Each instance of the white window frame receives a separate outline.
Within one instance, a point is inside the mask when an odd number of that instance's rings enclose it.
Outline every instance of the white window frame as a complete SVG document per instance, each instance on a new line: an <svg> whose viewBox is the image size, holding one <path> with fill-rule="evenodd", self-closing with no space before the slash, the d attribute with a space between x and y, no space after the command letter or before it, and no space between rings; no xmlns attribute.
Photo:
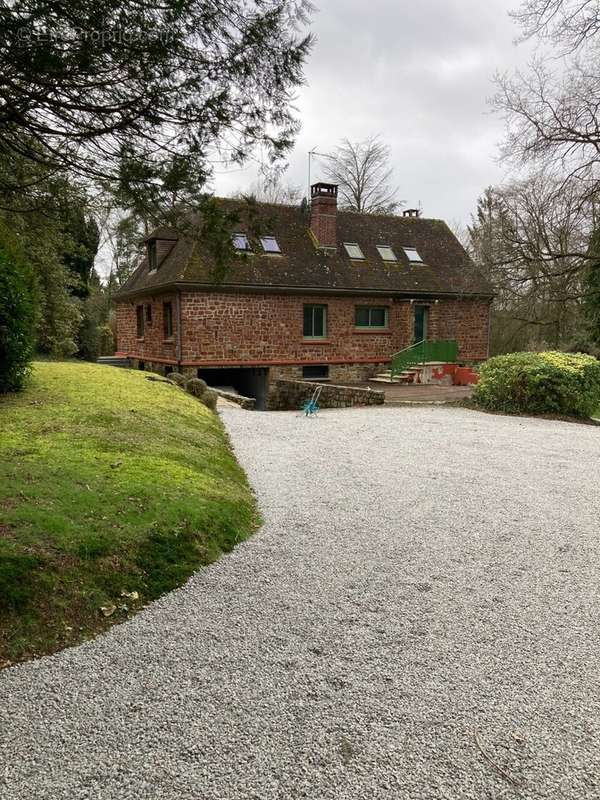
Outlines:
<svg viewBox="0 0 600 800"><path fill-rule="evenodd" d="M382 260L386 262L397 262L398 259L393 248L389 245L376 245L376 248ZM391 253L391 257L387 257L383 254L382 250L388 251Z"/></svg>
<svg viewBox="0 0 600 800"><path fill-rule="evenodd" d="M418 251L415 247L403 247L404 253L410 263L424 263L424 262ZM416 259L410 254L412 253L416 254Z"/></svg>
<svg viewBox="0 0 600 800"><path fill-rule="evenodd" d="M351 260L365 260L365 257L358 243L354 242L343 242L344 247L348 256L349 256ZM349 248L356 248L360 255L354 255L351 253Z"/></svg>
<svg viewBox="0 0 600 800"><path fill-rule="evenodd" d="M281 253L281 249L279 244L275 236L263 236L259 238L263 249L264 253L271 255L272 254L276 255ZM269 240L275 244L276 249L270 250L266 249L264 244L265 240Z"/></svg>
<svg viewBox="0 0 600 800"><path fill-rule="evenodd" d="M242 232L237 232L232 235L232 242L235 249L239 252L250 252L250 243L247 234ZM243 238L246 246L244 247L239 247L235 240Z"/></svg>

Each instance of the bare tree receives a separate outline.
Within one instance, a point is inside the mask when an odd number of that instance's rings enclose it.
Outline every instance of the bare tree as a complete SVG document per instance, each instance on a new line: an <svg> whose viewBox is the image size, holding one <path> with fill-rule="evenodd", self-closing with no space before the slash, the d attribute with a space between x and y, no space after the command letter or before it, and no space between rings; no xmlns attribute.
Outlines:
<svg viewBox="0 0 600 800"><path fill-rule="evenodd" d="M324 168L325 174L330 181L338 185L343 209L359 212L378 214L393 214L402 203L396 199L397 189L391 185L393 169L390 165L391 149L376 135L359 142L352 142L345 138L334 154L328 156Z"/></svg>
<svg viewBox="0 0 600 800"><path fill-rule="evenodd" d="M545 170L566 181L576 178L582 195L589 197L597 194L600 187L600 7L595 0L526 0L513 16L522 27L522 40L534 38L544 49L539 51L526 72L496 76L498 90L494 101L497 109L504 115L507 125L507 135L502 154L518 165L531 164L543 165Z"/></svg>
<svg viewBox="0 0 600 800"><path fill-rule="evenodd" d="M284 205L299 205L302 197L302 191L299 186L288 183L284 183L280 177L276 177L271 179L259 180L254 181L250 186L249 191L242 194L253 196L257 201L271 204Z"/></svg>
<svg viewBox="0 0 600 800"><path fill-rule="evenodd" d="M479 200L477 212L469 226L470 250L477 264L494 286L497 292L492 330L492 346L495 353L517 348L534 349L548 345L565 346L576 333L581 324L581 300L585 293L582 283L583 265L587 256L589 239L594 223L594 204L581 202L578 185L572 181L566 184L556 182L542 173L500 188L489 187Z"/></svg>
<svg viewBox="0 0 600 800"><path fill-rule="evenodd" d="M566 53L575 51L588 40L597 36L600 31L600 8L596 0L524 0L519 10L512 13L512 17L523 29L522 40L538 37L549 41Z"/></svg>

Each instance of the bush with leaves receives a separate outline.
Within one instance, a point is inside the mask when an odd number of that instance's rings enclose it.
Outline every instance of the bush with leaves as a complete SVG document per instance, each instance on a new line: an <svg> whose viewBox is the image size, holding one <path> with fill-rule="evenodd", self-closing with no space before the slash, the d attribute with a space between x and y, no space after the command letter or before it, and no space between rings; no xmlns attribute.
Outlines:
<svg viewBox="0 0 600 800"><path fill-rule="evenodd" d="M186 381L185 390L192 395L200 399L208 387L205 381L201 379L197 378L192 378Z"/></svg>
<svg viewBox="0 0 600 800"><path fill-rule="evenodd" d="M114 354L115 344L113 332L108 323L110 310L110 298L106 290L100 286L94 286L90 292L89 296L80 302L81 318L77 339L79 346L78 356L88 361L96 361L99 356Z"/></svg>
<svg viewBox="0 0 600 800"><path fill-rule="evenodd" d="M0 393L19 390L30 370L30 362L33 352L33 335L35 319L35 301L34 284L30 269L24 262L16 249L4 241L0 241Z"/></svg>
<svg viewBox="0 0 600 800"><path fill-rule="evenodd" d="M182 388L185 388L186 381L187 381L186 377L182 374L177 372L172 372L167 375L169 380Z"/></svg>
<svg viewBox="0 0 600 800"><path fill-rule="evenodd" d="M207 388L201 397L201 402L208 408L213 411L216 411L218 398L218 394L214 389Z"/></svg>
<svg viewBox="0 0 600 800"><path fill-rule="evenodd" d="M491 358L481 368L479 381L474 392L474 399L481 406L491 410L513 413L545 413L589 417L600 408L600 362L592 356L580 353L566 353L551 351L538 353L514 353Z"/></svg>

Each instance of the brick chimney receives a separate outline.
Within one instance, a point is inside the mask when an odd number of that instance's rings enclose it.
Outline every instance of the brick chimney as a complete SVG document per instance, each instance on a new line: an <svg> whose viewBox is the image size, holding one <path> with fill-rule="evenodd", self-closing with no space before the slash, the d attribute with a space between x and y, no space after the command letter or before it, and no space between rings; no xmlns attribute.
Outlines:
<svg viewBox="0 0 600 800"><path fill-rule="evenodd" d="M310 228L320 248L335 248L337 244L337 226L336 222L337 210L337 201L338 185L318 182L311 186L311 205Z"/></svg>

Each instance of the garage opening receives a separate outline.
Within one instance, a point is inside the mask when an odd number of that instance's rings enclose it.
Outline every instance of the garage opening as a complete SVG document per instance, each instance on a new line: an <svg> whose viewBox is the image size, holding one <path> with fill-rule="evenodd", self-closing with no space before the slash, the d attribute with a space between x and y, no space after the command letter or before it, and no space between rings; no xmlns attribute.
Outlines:
<svg viewBox="0 0 600 800"><path fill-rule="evenodd" d="M204 380L209 386L227 391L233 391L245 396L255 398L256 402L255 409L260 410L266 410L267 406L268 380L268 368L199 368L197 373L198 377Z"/></svg>

